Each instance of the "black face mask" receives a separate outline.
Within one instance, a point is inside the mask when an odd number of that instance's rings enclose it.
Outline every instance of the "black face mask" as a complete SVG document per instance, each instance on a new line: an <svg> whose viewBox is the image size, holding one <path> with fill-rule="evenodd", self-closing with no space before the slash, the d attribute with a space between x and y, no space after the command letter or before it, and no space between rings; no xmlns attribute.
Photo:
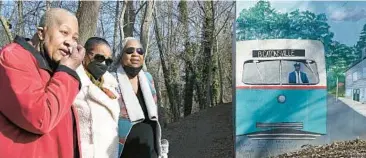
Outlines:
<svg viewBox="0 0 366 158"><path fill-rule="evenodd" d="M143 66L137 67L138 68L134 67L128 66L123 66L124 69L126 73L129 77L135 77L139 73Z"/></svg>
<svg viewBox="0 0 366 158"><path fill-rule="evenodd" d="M94 78L94 79L99 80L107 70L108 68L108 66L104 64L97 61L93 61L91 62L87 65L87 69L91 74Z"/></svg>

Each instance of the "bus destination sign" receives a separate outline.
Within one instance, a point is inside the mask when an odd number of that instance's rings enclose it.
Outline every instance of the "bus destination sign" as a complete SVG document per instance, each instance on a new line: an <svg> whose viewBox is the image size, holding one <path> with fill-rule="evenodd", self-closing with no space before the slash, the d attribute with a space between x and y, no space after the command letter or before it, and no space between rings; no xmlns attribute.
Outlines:
<svg viewBox="0 0 366 158"><path fill-rule="evenodd" d="M253 50L252 53L253 57L263 58L280 57L305 57L305 50L303 49L278 49L276 50Z"/></svg>

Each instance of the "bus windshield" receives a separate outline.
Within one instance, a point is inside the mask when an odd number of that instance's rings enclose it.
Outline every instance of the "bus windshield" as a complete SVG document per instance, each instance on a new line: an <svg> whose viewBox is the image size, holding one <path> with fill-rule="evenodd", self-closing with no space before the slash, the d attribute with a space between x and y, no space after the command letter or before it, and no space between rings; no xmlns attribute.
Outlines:
<svg viewBox="0 0 366 158"><path fill-rule="evenodd" d="M319 83L319 76L317 66L315 61L311 60L249 60L244 63L243 79L242 81L246 84L269 85L282 85L297 84L304 85L315 84Z"/></svg>

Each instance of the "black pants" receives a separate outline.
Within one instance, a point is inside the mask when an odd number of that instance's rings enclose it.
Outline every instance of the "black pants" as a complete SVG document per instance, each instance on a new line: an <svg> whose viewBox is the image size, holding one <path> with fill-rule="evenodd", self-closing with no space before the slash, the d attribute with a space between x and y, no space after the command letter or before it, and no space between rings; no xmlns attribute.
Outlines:
<svg viewBox="0 0 366 158"><path fill-rule="evenodd" d="M147 147L142 146L139 148L124 148L120 158L158 158L158 156L155 150L156 149L151 150Z"/></svg>

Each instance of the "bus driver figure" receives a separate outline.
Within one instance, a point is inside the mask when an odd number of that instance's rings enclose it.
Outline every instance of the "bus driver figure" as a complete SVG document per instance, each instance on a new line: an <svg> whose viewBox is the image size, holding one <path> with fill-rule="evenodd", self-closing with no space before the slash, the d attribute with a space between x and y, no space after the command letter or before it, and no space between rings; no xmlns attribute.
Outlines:
<svg viewBox="0 0 366 158"><path fill-rule="evenodd" d="M300 71L300 63L296 63L294 64L295 70L296 71L291 72L289 75L289 83L301 84L304 83L309 83L306 73Z"/></svg>

